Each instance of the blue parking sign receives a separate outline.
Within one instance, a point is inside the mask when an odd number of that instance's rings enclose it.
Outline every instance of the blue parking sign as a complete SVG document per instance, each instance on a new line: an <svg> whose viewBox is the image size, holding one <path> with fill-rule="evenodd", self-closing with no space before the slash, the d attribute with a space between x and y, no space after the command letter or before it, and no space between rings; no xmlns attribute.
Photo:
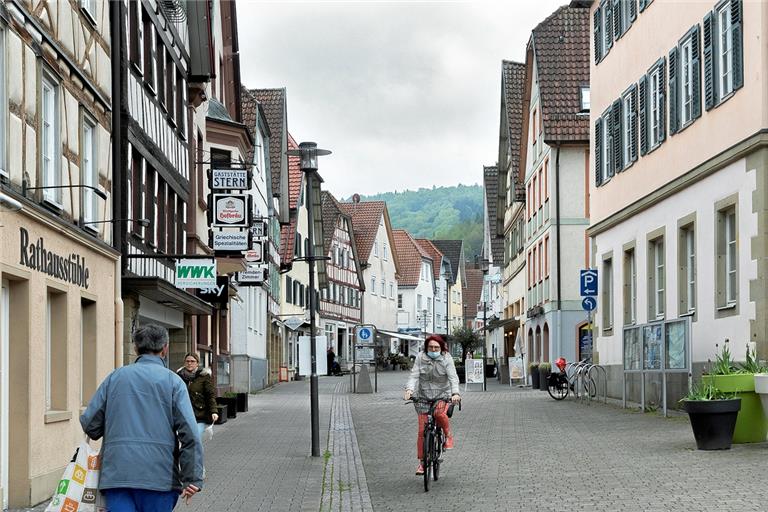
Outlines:
<svg viewBox="0 0 768 512"><path fill-rule="evenodd" d="M580 296L585 297L596 296L598 293L598 273L596 269L584 269L580 271Z"/></svg>

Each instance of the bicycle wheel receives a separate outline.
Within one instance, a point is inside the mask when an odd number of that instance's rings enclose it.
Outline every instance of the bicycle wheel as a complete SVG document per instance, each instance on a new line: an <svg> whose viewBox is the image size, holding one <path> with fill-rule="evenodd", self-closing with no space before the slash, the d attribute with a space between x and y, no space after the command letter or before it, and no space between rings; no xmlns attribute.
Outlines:
<svg viewBox="0 0 768 512"><path fill-rule="evenodd" d="M443 434L442 430L438 430L437 436L435 436L433 449L434 457L432 461L433 467L433 478L436 482L439 477L439 471L441 460L440 460L442 451L443 439Z"/></svg>
<svg viewBox="0 0 768 512"><path fill-rule="evenodd" d="M432 475L432 461L433 441L433 434L429 430L425 428L423 443L423 461L422 463L424 471L424 486L425 492L429 492L431 473Z"/></svg>
<svg viewBox="0 0 768 512"><path fill-rule="evenodd" d="M563 376L559 375L556 377L549 380L548 386L548 390L549 394L553 399L558 400L562 400L566 398L569 392L569 385L567 379Z"/></svg>

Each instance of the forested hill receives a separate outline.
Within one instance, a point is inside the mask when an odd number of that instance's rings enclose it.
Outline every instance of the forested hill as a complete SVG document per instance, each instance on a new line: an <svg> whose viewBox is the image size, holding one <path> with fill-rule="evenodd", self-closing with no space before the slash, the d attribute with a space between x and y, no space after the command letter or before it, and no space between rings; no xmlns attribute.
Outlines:
<svg viewBox="0 0 768 512"><path fill-rule="evenodd" d="M415 191L390 192L361 197L362 201L371 200L381 200L386 201L393 227L407 230L416 238L441 239L462 239L465 243L464 252L465 258L470 259L481 251L483 235L483 188L478 185L460 185L448 187L421 188Z"/></svg>

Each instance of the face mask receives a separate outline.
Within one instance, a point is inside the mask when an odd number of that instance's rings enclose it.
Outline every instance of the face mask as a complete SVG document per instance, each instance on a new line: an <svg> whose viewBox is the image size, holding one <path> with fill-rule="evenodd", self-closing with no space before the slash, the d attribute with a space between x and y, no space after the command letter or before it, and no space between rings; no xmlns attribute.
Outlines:
<svg viewBox="0 0 768 512"><path fill-rule="evenodd" d="M434 360L435 359L439 358L441 355L441 353L439 352L430 352L428 351L427 353L428 357L429 357Z"/></svg>

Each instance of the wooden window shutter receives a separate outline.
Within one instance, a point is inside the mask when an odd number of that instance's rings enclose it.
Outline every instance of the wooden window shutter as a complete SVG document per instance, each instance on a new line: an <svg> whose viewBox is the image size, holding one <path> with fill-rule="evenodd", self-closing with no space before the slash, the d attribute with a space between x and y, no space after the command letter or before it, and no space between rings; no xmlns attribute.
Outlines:
<svg viewBox="0 0 768 512"><path fill-rule="evenodd" d="M714 37L715 23L715 18L714 11L710 11L705 16L703 20L703 48L704 70L704 87L705 109L710 110L715 106L717 94L717 85L715 77L715 71L716 67L715 58L715 41Z"/></svg>
<svg viewBox="0 0 768 512"><path fill-rule="evenodd" d="M628 5L629 3L629 11L630 15L629 17L631 22L635 21L637 17L637 0L629 0Z"/></svg>
<svg viewBox="0 0 768 512"><path fill-rule="evenodd" d="M666 103L665 99L666 95L665 80L666 63L663 56L659 65L659 72L657 76L658 80L658 88L660 92L659 111L659 144L665 140L666 124Z"/></svg>
<svg viewBox="0 0 768 512"><path fill-rule="evenodd" d="M612 8L613 18L613 37L616 41L620 38L623 33L622 26L622 5L624 0L612 0L613 2Z"/></svg>
<svg viewBox="0 0 768 512"><path fill-rule="evenodd" d="M605 25L606 49L606 53L612 48L613 44L613 35L612 26L614 17L613 15L612 0L608 0L603 4L605 5L601 8L605 10Z"/></svg>
<svg viewBox="0 0 768 512"><path fill-rule="evenodd" d="M700 29L698 24L696 24L693 30L691 43L692 55L692 74L691 78L693 82L692 87L693 95L692 102L692 119L698 119L701 115L701 70L700 47Z"/></svg>
<svg viewBox="0 0 768 512"><path fill-rule="evenodd" d="M613 175L619 172L623 169L623 145L622 136L623 132L622 111L622 99L618 99L614 101L611 110L611 122L613 154L613 162L611 173Z"/></svg>
<svg viewBox="0 0 768 512"><path fill-rule="evenodd" d="M743 86L743 41L742 18L742 0L731 0L731 30L732 44L733 90L735 91Z"/></svg>
<svg viewBox="0 0 768 512"><path fill-rule="evenodd" d="M678 46L674 46L669 53L669 116L669 129L670 135L676 134L680 123L679 92L680 92L678 71L680 50Z"/></svg>
<svg viewBox="0 0 768 512"><path fill-rule="evenodd" d="M645 155L648 150L648 138L647 127L648 123L647 100L647 91L648 75L643 75L638 82L638 107L639 125L640 155Z"/></svg>
<svg viewBox="0 0 768 512"><path fill-rule="evenodd" d="M598 187L602 185L602 171L601 173L602 165L602 118L598 118L595 123L595 156L594 160L595 164L595 182Z"/></svg>
<svg viewBox="0 0 768 512"><path fill-rule="evenodd" d="M638 87L636 86L632 88L630 93L631 113L630 117L631 127L630 156L632 162L636 161L638 157Z"/></svg>
<svg viewBox="0 0 768 512"><path fill-rule="evenodd" d="M647 5L647 0L639 0L639 11L642 12L644 11Z"/></svg>
<svg viewBox="0 0 768 512"><path fill-rule="evenodd" d="M601 31L600 14L600 7L595 9L593 16L593 32L594 54L595 64L599 63L602 57L601 52L601 47L602 35Z"/></svg>

